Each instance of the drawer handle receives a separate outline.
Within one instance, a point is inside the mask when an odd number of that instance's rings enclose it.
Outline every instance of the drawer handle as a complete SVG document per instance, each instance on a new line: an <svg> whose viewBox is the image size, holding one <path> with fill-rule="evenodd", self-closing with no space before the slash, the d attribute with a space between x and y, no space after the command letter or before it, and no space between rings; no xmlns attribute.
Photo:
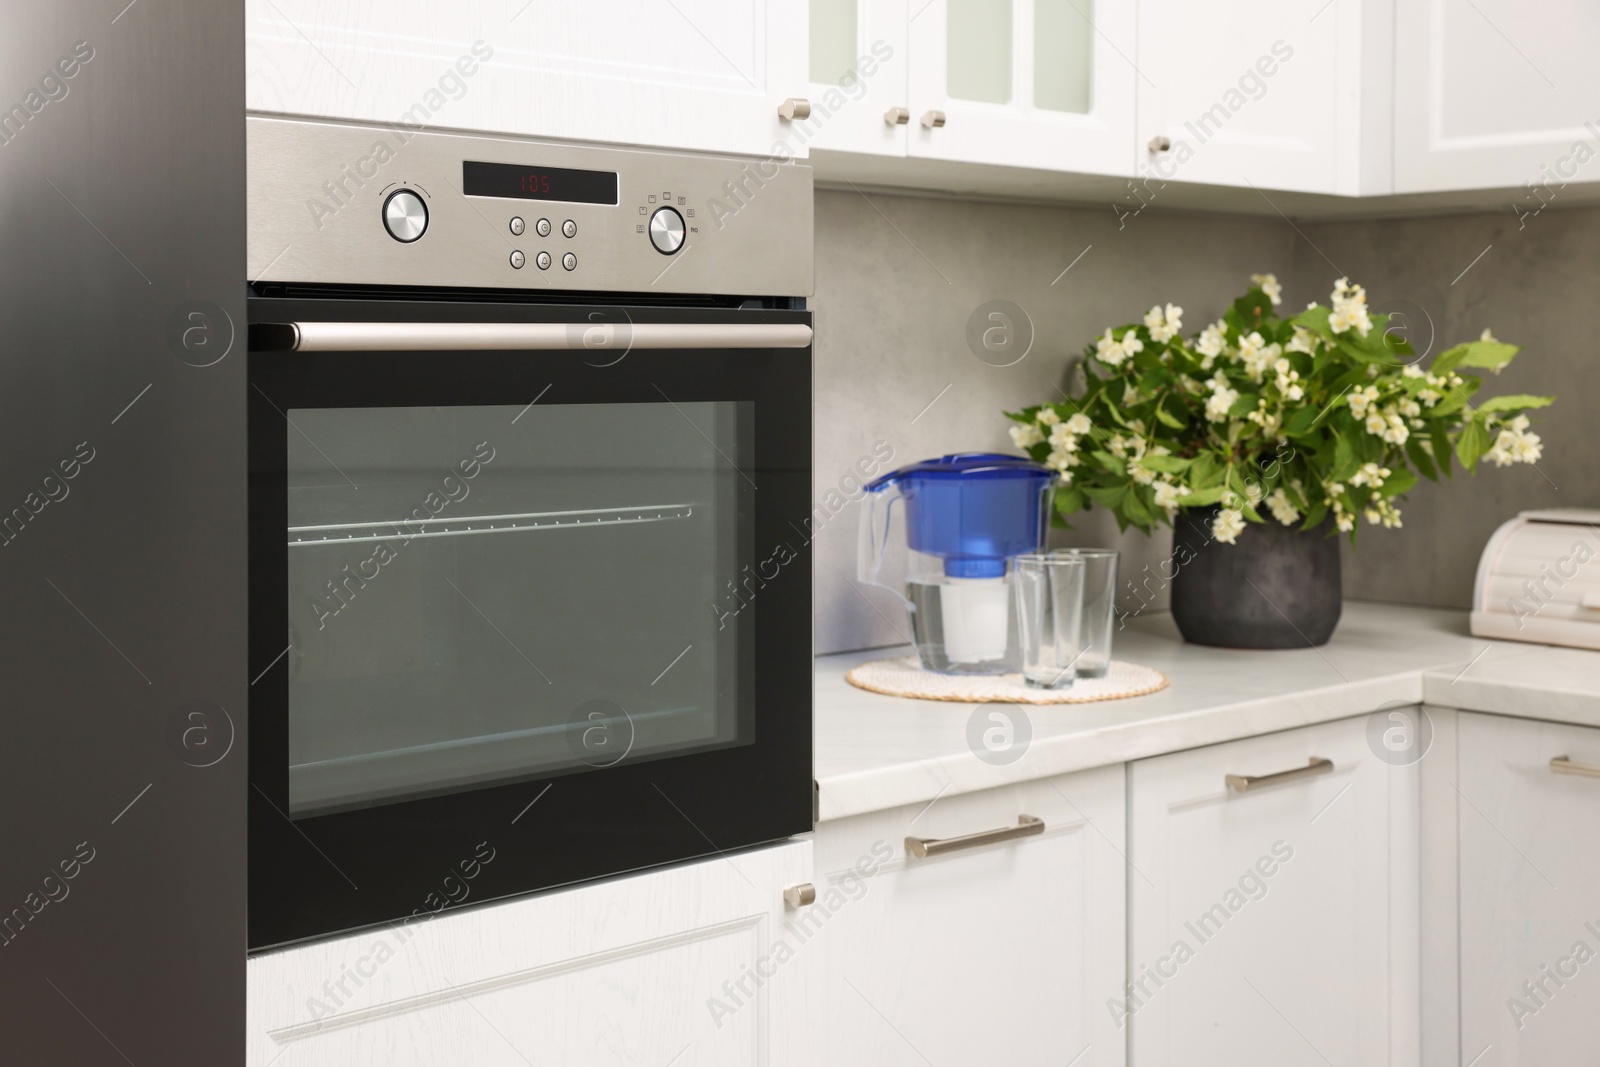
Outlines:
<svg viewBox="0 0 1600 1067"><path fill-rule="evenodd" d="M788 887L784 891L783 895L787 906L792 909L797 909L814 904L816 897L814 884L807 882Z"/></svg>
<svg viewBox="0 0 1600 1067"><path fill-rule="evenodd" d="M1560 774L1600 778L1600 766L1572 761L1568 756L1562 756L1551 759L1549 768L1554 772Z"/></svg>
<svg viewBox="0 0 1600 1067"><path fill-rule="evenodd" d="M929 129L938 128L943 128L946 124L946 118L945 113L939 110L929 110L923 114L920 121L922 126Z"/></svg>
<svg viewBox="0 0 1600 1067"><path fill-rule="evenodd" d="M905 838L905 848L909 854L918 858L925 858L969 848L1020 838L1039 835L1045 831L1046 825L1042 819L1029 815L1023 814L1018 816L1017 826L996 828L956 837L940 839L928 839L909 836Z"/></svg>
<svg viewBox="0 0 1600 1067"><path fill-rule="evenodd" d="M786 98L778 108L779 117L784 121L790 122L808 119L811 113L811 106L808 100L804 98Z"/></svg>
<svg viewBox="0 0 1600 1067"><path fill-rule="evenodd" d="M1231 791L1241 793L1294 780L1332 773L1334 766L1333 761L1323 758L1311 757L1306 766L1263 776L1248 776L1229 774L1225 776L1226 787Z"/></svg>

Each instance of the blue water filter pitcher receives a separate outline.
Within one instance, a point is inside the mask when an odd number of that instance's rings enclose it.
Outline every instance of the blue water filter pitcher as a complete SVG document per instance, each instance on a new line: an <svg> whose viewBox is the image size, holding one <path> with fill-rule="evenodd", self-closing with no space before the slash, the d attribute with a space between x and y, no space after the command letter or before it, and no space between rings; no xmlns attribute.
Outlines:
<svg viewBox="0 0 1600 1067"><path fill-rule="evenodd" d="M891 590L907 609L914 645L925 668L946 673L995 674L1016 668L1010 622L1012 614L1009 561L1017 555L1043 549L1057 477L1051 470L1022 457L988 453L959 453L915 463L869 483L862 511L858 563L858 580Z"/></svg>

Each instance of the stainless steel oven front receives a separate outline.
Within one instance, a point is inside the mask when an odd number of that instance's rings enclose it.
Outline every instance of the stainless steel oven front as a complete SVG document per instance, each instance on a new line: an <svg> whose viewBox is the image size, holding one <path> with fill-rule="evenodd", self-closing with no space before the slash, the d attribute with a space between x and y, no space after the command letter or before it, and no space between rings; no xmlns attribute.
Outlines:
<svg viewBox="0 0 1600 1067"><path fill-rule="evenodd" d="M780 839L812 828L810 482L811 178L802 165L251 116L249 124L249 483L251 700L249 710L251 951Z"/></svg>

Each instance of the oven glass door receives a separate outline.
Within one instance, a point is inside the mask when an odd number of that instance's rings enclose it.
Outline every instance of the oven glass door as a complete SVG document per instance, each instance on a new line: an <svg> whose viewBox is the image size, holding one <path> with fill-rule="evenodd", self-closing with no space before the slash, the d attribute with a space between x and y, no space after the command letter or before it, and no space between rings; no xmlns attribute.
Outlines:
<svg viewBox="0 0 1600 1067"><path fill-rule="evenodd" d="M258 948L379 922L413 920L437 909L734 848L810 829L810 574L804 539L809 481L809 352L803 349L650 350L626 354L560 351L252 352L252 643L259 676L252 690L252 947ZM251 316L375 312L372 307L288 307L259 300Z"/></svg>

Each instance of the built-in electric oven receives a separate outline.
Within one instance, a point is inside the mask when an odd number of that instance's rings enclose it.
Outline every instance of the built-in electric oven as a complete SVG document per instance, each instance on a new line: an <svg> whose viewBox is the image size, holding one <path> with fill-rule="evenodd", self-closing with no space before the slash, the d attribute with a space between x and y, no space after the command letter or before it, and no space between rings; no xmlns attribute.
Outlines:
<svg viewBox="0 0 1600 1067"><path fill-rule="evenodd" d="M812 182L804 166L253 116L249 121L249 297L250 949L255 950L642 868L729 852L811 830L810 315Z"/></svg>

